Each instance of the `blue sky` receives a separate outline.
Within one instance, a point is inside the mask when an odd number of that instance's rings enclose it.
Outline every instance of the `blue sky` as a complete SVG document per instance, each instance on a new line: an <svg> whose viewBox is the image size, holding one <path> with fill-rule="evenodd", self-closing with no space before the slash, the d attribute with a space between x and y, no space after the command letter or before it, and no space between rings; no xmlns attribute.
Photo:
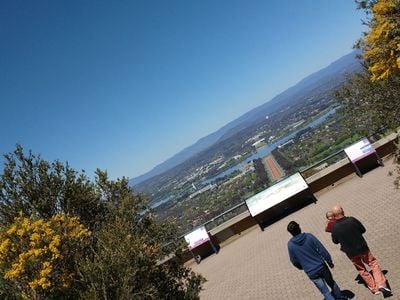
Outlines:
<svg viewBox="0 0 400 300"><path fill-rule="evenodd" d="M138 1L2 1L0 5L0 154L12 151L17 143L48 160L68 161L71 166L78 170L84 169L91 177L96 168L106 169L112 178L127 176L132 178L143 173L249 110L265 102L311 73L316 71L351 51L353 44L365 29L361 24L362 15L351 0L258 1L186 1L144 0Z"/></svg>

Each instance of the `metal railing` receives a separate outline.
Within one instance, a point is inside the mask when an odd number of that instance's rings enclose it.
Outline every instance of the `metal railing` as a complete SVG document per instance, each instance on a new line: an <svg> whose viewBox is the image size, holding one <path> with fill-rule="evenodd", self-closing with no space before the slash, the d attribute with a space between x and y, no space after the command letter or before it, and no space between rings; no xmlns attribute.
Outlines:
<svg viewBox="0 0 400 300"><path fill-rule="evenodd" d="M245 202L243 201L233 207L214 217L210 220L204 223L202 226L205 226L207 230L210 230L233 218L241 213L245 212L247 210L247 206Z"/></svg>
<svg viewBox="0 0 400 300"><path fill-rule="evenodd" d="M324 158L304 168L302 168L298 171L306 178L309 177L316 173L341 160L347 157L343 149L355 142L350 140L342 149L338 150ZM367 137L371 143L371 144L377 141L388 134L386 128L381 128L369 135Z"/></svg>

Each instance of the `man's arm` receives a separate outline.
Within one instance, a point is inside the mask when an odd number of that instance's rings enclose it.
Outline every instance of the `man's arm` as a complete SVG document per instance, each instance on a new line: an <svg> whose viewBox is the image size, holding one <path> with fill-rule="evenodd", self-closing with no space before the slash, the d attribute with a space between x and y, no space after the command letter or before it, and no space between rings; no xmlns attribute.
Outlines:
<svg viewBox="0 0 400 300"><path fill-rule="evenodd" d="M338 244L339 242L339 241L336 234L335 234L333 230L332 231L331 237L334 244Z"/></svg>
<svg viewBox="0 0 400 300"><path fill-rule="evenodd" d="M329 221L327 221L325 228L325 232L330 232L329 227Z"/></svg>
<svg viewBox="0 0 400 300"><path fill-rule="evenodd" d="M327 250L323 245L314 235L310 234L312 238L314 245L314 246L316 250L327 263L331 266L333 265L331 256Z"/></svg>
<svg viewBox="0 0 400 300"><path fill-rule="evenodd" d="M352 218L360 232L361 234L362 232L362 234L366 232L366 230L362 223L357 219L353 217Z"/></svg>
<svg viewBox="0 0 400 300"><path fill-rule="evenodd" d="M303 269L296 256L293 249L292 250L289 244L288 247L289 257L292 264L297 268L301 270Z"/></svg>

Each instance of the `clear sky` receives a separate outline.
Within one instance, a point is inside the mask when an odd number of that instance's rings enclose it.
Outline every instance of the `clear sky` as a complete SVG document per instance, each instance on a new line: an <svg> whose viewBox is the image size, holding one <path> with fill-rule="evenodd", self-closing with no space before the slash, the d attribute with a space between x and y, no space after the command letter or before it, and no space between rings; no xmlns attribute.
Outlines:
<svg viewBox="0 0 400 300"><path fill-rule="evenodd" d="M12 151L17 143L48 160L68 161L71 166L78 170L84 169L91 177L96 168L106 169L112 178L127 176L132 178L143 173L249 110L265 102L311 73L318 70L351 51L353 44L365 29L361 24L362 14L350 0L257 1L183 0L69 1L12 1L0 2L0 154Z"/></svg>

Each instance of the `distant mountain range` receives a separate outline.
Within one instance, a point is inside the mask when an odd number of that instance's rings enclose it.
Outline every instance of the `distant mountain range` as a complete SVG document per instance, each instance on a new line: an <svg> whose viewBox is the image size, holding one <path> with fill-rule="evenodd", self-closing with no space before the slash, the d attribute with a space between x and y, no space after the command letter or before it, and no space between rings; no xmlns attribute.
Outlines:
<svg viewBox="0 0 400 300"><path fill-rule="evenodd" d="M297 99L301 99L315 89L328 84L332 81L340 79L340 82L344 81L345 76L349 75L361 70L361 62L357 57L360 51L356 50L335 61L328 66L308 76L293 86L261 105L244 114L240 117L230 122L215 132L200 139L194 144L184 149L146 173L130 180L130 185L134 186L157 175L161 174L182 163L197 154L210 147L216 143L228 138L240 130L249 126L271 114L292 103Z"/></svg>

